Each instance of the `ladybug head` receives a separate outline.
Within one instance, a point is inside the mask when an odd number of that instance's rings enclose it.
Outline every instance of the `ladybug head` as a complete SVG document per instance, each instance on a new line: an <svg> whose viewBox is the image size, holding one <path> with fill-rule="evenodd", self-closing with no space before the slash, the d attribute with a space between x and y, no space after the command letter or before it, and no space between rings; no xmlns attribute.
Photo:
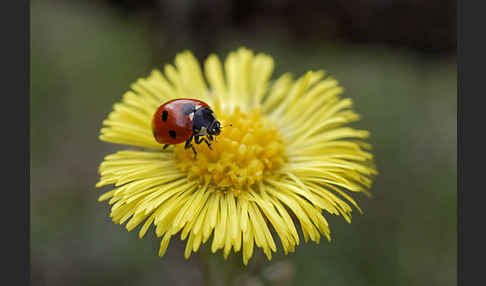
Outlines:
<svg viewBox="0 0 486 286"><path fill-rule="evenodd" d="M219 135L221 130L221 126L219 121L215 120L213 121L212 121L208 128L208 134L213 135Z"/></svg>
<svg viewBox="0 0 486 286"><path fill-rule="evenodd" d="M196 133L202 132L206 133L210 135L219 135L221 130L221 126L219 121L217 121L211 109L203 107L196 110L194 114L193 124L193 128ZM198 134L201 135L206 135L204 134Z"/></svg>

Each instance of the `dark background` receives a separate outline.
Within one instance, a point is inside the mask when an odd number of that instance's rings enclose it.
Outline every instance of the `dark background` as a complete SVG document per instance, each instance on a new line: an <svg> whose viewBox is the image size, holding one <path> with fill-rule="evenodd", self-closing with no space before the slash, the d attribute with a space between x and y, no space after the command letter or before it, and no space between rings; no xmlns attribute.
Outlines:
<svg viewBox="0 0 486 286"><path fill-rule="evenodd" d="M157 256L159 241L151 232L141 241L135 231L127 233L125 228L110 222L108 204L96 202L101 190L94 187L98 178L97 169L104 156L124 147L100 142L98 136L102 121L132 82L171 61L177 52L190 48L200 60L213 52L224 58L228 52L242 46L272 55L276 64L274 79L286 71L300 76L309 69L325 69L335 76L345 88L345 96L352 98L363 119L353 126L370 130L379 173L372 190L374 197L355 196L365 215L356 212L350 226L340 217L329 217L333 240L319 245L302 243L293 255L285 256L280 253L259 274L274 285L341 285L457 285L456 152L457 77L456 68L456 7L454 1L384 0L352 1L224 1L220 0L190 1L117 1L97 0L79 1L31 0L31 100L30 132L31 144L31 285L203 285L200 263L196 254L187 262L183 257L184 242L173 240L164 259ZM259 285L255 280L249 279L247 285Z"/></svg>

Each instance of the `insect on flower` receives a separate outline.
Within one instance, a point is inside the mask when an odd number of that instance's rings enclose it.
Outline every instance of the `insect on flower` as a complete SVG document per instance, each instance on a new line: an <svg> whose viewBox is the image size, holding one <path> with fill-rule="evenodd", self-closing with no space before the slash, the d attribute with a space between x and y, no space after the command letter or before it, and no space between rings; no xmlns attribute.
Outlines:
<svg viewBox="0 0 486 286"><path fill-rule="evenodd" d="M352 109L352 99L340 97L343 90L337 81L324 70L310 71L295 79L289 72L273 79L274 61L271 56L242 48L228 55L223 62L213 53L201 64L188 50L175 56L175 64L166 64L163 71L155 70L146 77L138 79L123 96L103 122L99 137L102 141L130 146L105 157L99 168L100 179L96 186L113 185L98 200L108 202L113 223L125 224L129 232L139 227L139 238L143 237L151 227L160 239L159 255L164 256L171 240L177 237L187 242L184 255L187 259L203 245L210 244L212 253L222 250L225 259L232 253L240 253L246 266L257 247L270 259L279 246L285 255L292 252L304 241L320 242L321 237L331 240L331 231L326 216L339 215L350 223L353 207L362 213L353 195L368 194L377 171L374 165L370 144L365 140L371 134L366 130L357 130L348 125L361 117Z"/></svg>
<svg viewBox="0 0 486 286"><path fill-rule="evenodd" d="M170 144L177 144L185 142L185 149L192 148L194 155L194 159L198 155L192 143L192 139L197 144L204 142L207 144L208 148L212 150L211 143L215 136L219 135L222 127L219 121L215 118L214 113L208 104L200 100L180 98L168 101L160 106L156 111L153 117L152 124L152 129L155 140L164 145L163 149L167 148Z"/></svg>

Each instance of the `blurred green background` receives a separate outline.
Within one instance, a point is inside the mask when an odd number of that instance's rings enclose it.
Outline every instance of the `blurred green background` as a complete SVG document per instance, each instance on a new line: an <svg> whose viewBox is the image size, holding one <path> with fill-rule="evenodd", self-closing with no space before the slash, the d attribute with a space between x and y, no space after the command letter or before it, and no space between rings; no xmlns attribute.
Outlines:
<svg viewBox="0 0 486 286"><path fill-rule="evenodd" d="M163 259L157 256L159 240L151 233L143 239L110 221L108 204L96 202L101 190L94 187L98 178L97 169L104 156L122 148L98 140L101 123L132 82L171 61L177 52L190 48L200 60L213 51L221 57L242 45L255 51L271 54L276 62L275 77L288 71L300 76L309 69L325 69L335 76L345 88L345 96L352 98L363 119L353 126L370 130L379 173L372 190L375 197L355 196L365 215L355 212L350 226L341 217L329 217L333 239L331 243L303 243L290 255L277 254L270 264L258 264L259 257L251 261L248 272L259 279L236 279L243 285L262 285L262 279L270 285L456 285L457 264L456 173L456 113L455 1L362 1L351 5L346 1L324 1L317 3L283 1L67 1L31 0L31 9L31 282L37 285L204 285L199 256L194 254L187 262L183 257L184 243L174 239ZM216 267L224 268L222 254L213 257Z"/></svg>

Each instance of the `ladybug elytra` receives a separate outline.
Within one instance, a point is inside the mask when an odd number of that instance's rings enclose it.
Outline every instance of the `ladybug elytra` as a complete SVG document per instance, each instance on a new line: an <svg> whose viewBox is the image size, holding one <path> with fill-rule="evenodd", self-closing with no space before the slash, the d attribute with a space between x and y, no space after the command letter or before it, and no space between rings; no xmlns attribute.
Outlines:
<svg viewBox="0 0 486 286"><path fill-rule="evenodd" d="M202 101L194 99L182 98L169 101L158 107L153 117L152 124L153 135L158 143L165 144L163 148L167 148L171 144L177 144L185 142L185 149L192 148L196 159L197 153L192 143L192 139L197 144L205 142L212 151L211 142L215 136L219 135L221 130L220 122L215 119L214 114L209 105Z"/></svg>

